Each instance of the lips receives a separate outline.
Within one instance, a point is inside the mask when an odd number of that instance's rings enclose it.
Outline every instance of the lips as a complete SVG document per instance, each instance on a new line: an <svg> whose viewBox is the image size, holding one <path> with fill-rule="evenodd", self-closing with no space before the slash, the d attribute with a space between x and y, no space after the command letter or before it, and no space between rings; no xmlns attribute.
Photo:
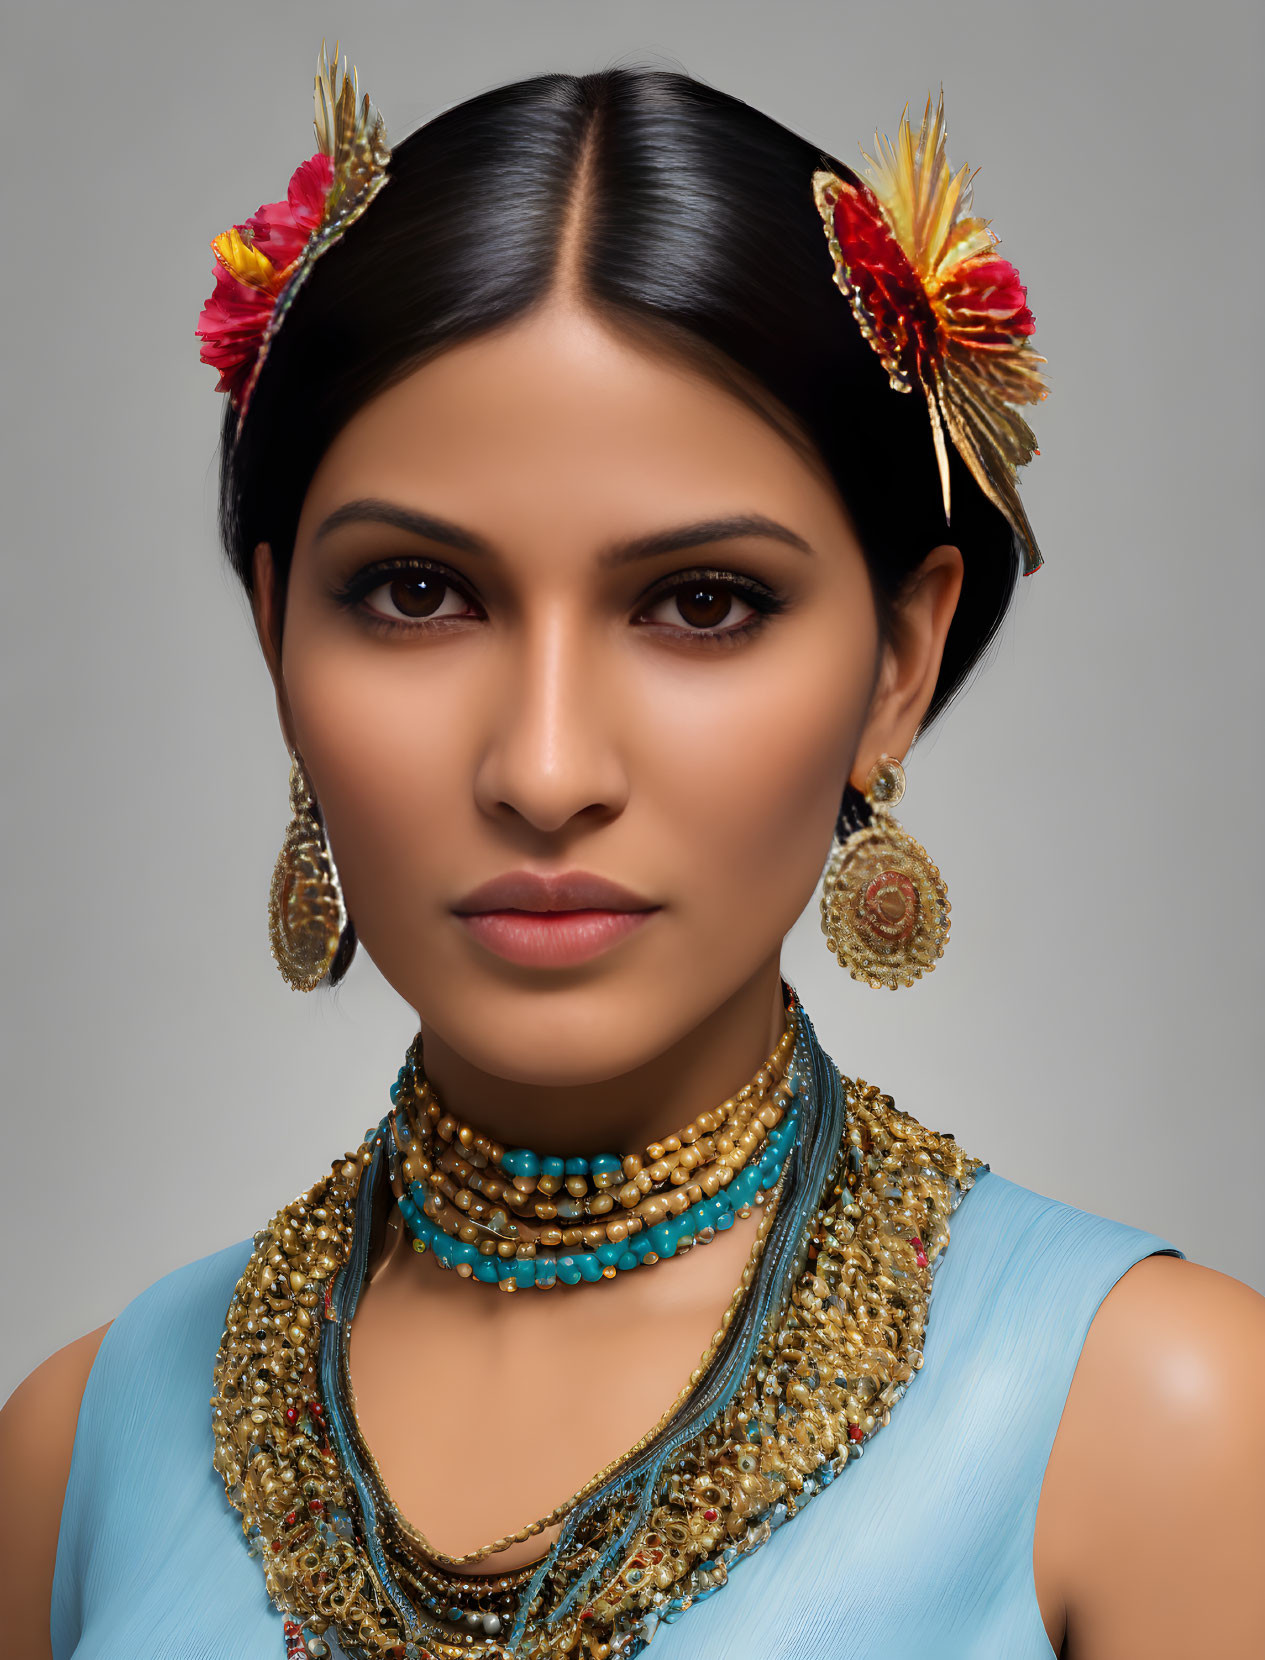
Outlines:
<svg viewBox="0 0 1265 1660"><path fill-rule="evenodd" d="M656 910L657 906L621 884L591 873L576 871L547 875L524 871L514 871L497 876L479 886L452 907L457 915L474 915L495 911L544 912L575 911L635 912Z"/></svg>
<svg viewBox="0 0 1265 1660"><path fill-rule="evenodd" d="M524 870L497 876L479 886L451 908L469 934L493 954L518 965L543 969L573 967L600 955L641 928L660 907L611 879L580 871L543 875Z"/></svg>

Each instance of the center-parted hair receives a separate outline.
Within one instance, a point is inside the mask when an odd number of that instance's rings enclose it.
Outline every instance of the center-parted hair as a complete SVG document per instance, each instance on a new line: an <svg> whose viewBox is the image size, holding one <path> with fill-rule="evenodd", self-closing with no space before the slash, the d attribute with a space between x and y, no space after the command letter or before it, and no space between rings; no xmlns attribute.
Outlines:
<svg viewBox="0 0 1265 1660"><path fill-rule="evenodd" d="M902 584L936 544L951 540L963 550L965 580L924 729L961 686L1005 614L1020 568L1014 533L951 451L952 525L947 527L924 398L895 390L836 286L811 182L819 166L854 179L852 170L744 102L676 72L623 68L581 76L547 74L484 93L438 115L393 148L387 184L363 216L317 263L274 340L239 438L231 407L225 410L221 457L221 532L232 566L249 590L254 546L267 540L284 583L305 493L322 456L341 428L369 400L438 352L519 319L561 287L616 329L687 359L818 456L836 485L867 560L881 631L890 631Z"/></svg>

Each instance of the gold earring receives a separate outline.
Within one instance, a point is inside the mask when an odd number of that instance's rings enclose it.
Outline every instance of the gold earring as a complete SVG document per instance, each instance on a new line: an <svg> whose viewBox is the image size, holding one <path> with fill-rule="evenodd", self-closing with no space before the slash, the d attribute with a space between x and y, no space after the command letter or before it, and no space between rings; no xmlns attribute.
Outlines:
<svg viewBox="0 0 1265 1660"><path fill-rule="evenodd" d="M870 771L864 796L871 809L871 822L854 829L843 841L837 832L825 874L820 910L828 948L852 977L876 988L910 986L942 956L950 927L947 890L939 870L919 843L900 827L890 810L904 795L905 775L900 761L884 753Z"/></svg>
<svg viewBox="0 0 1265 1660"><path fill-rule="evenodd" d="M327 974L336 954L347 919L340 881L298 754L293 754L289 782L291 818L272 876L268 909L269 935L273 956L283 977L294 990L309 991Z"/></svg>

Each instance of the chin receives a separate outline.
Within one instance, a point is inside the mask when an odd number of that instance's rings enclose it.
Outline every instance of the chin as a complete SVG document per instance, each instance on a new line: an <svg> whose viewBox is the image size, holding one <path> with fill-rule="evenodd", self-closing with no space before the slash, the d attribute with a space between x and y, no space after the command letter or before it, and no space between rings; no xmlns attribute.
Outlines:
<svg viewBox="0 0 1265 1660"><path fill-rule="evenodd" d="M665 984L662 975L643 968L640 972L554 976L548 986L524 977L516 984L482 975L452 982L418 1009L423 1026L429 1027L468 1062L493 1075L518 1083L557 1087L589 1085L632 1071L655 1058L692 1027L692 1011L683 1011L674 987Z"/></svg>
<svg viewBox="0 0 1265 1660"><path fill-rule="evenodd" d="M437 953L428 962L425 981L402 993L417 1011L421 1024L471 1065L511 1082L552 1087L584 1086L624 1074L656 1058L689 1032L724 995L724 987L711 988L660 940L657 949L637 951L636 960L593 962L564 970L541 971L491 959L471 961L473 947L456 954L455 961Z"/></svg>

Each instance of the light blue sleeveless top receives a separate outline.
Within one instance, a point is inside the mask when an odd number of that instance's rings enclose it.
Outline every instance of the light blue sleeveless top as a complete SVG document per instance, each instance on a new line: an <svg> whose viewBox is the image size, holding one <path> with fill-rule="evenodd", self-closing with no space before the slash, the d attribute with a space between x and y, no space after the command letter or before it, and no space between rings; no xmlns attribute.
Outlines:
<svg viewBox="0 0 1265 1660"><path fill-rule="evenodd" d="M1050 1660L1051 1652L1036 1600L1032 1567L1033 1534L1043 1475L1086 1332L1102 1299L1131 1264L1150 1254L1186 1255L1159 1236L1037 1194L982 1166L951 1218L950 1241L935 1263L923 1366L860 1458L757 1551L734 1566L729 1583L658 1628L649 1649L654 1660ZM52 1648L59 1660L285 1660L282 1625L212 1464L210 1380L228 1303L253 1246L247 1240L158 1280L126 1308L105 1336L83 1396L61 1524L52 1597Z"/></svg>

